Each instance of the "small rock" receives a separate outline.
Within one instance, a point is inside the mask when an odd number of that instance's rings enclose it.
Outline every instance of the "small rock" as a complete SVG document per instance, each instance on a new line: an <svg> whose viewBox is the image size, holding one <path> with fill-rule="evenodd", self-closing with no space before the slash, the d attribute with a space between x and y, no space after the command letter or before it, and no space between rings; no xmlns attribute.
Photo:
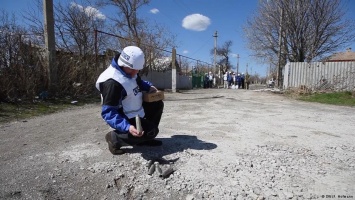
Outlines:
<svg viewBox="0 0 355 200"><path fill-rule="evenodd" d="M287 199L292 199L294 196L295 195L291 192L283 191L285 192L283 192Z"/></svg>
<svg viewBox="0 0 355 200"><path fill-rule="evenodd" d="M188 200L194 200L195 199L193 195L192 194L188 194L185 199Z"/></svg>
<svg viewBox="0 0 355 200"><path fill-rule="evenodd" d="M265 198L265 197L260 195L260 196L257 197L257 200L264 200Z"/></svg>

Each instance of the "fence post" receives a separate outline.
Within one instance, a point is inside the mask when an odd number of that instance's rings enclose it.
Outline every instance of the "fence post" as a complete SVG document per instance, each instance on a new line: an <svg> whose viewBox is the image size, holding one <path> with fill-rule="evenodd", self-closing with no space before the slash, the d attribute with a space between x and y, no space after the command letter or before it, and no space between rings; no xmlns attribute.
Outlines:
<svg viewBox="0 0 355 200"><path fill-rule="evenodd" d="M175 93L176 91L176 64L175 66L176 60L176 50L174 47L172 50L172 92Z"/></svg>

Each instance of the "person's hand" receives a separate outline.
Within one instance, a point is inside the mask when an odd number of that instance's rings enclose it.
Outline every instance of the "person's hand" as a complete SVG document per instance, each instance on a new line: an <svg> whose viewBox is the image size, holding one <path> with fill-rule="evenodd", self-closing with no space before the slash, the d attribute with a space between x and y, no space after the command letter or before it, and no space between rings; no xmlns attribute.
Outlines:
<svg viewBox="0 0 355 200"><path fill-rule="evenodd" d="M133 125L130 125L129 129L129 133L135 137L142 137L144 132L145 131L139 132L138 131Z"/></svg>
<svg viewBox="0 0 355 200"><path fill-rule="evenodd" d="M149 93L154 93L158 91L158 90L155 86L151 86L149 90Z"/></svg>

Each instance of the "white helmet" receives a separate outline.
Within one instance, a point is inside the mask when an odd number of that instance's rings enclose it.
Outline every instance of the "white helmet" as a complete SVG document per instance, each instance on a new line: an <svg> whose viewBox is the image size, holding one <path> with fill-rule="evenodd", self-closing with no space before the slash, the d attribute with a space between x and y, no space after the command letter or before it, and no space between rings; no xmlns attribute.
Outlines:
<svg viewBox="0 0 355 200"><path fill-rule="evenodd" d="M139 47L133 46L128 46L123 49L117 62L118 65L123 67L127 67L132 69L139 70L143 69L144 61L145 61L143 52Z"/></svg>

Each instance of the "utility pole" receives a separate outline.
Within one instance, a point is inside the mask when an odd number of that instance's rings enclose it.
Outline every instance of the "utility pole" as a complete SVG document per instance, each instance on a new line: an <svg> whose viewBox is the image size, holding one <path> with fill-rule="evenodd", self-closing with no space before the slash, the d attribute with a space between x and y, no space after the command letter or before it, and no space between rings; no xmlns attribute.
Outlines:
<svg viewBox="0 0 355 200"><path fill-rule="evenodd" d="M217 39L218 35L217 34L217 30L213 36L215 38L214 41L214 68L216 65L216 60L217 46Z"/></svg>
<svg viewBox="0 0 355 200"><path fill-rule="evenodd" d="M216 69L216 61L217 47L217 40L218 34L217 36L217 31L214 32L216 33L212 36L215 38L214 41L214 61L213 68ZM221 71L219 66L219 70L218 74L219 72L219 77L221 77Z"/></svg>
<svg viewBox="0 0 355 200"><path fill-rule="evenodd" d="M237 74L239 74L239 58L240 58L238 53L237 56Z"/></svg>
<svg viewBox="0 0 355 200"><path fill-rule="evenodd" d="M44 25L45 47L46 59L46 63L48 71L48 84L50 93L53 95L57 88L58 79L57 74L56 56L55 45L54 23L53 4L53 0L43 0Z"/></svg>
<svg viewBox="0 0 355 200"><path fill-rule="evenodd" d="M283 20L283 8L280 7L280 16L279 33L278 43L279 47L278 58L278 62L277 79L277 85L281 90L282 84L281 86L282 79L282 75L281 60L282 52L281 54L282 48L282 36L283 26L282 28Z"/></svg>

